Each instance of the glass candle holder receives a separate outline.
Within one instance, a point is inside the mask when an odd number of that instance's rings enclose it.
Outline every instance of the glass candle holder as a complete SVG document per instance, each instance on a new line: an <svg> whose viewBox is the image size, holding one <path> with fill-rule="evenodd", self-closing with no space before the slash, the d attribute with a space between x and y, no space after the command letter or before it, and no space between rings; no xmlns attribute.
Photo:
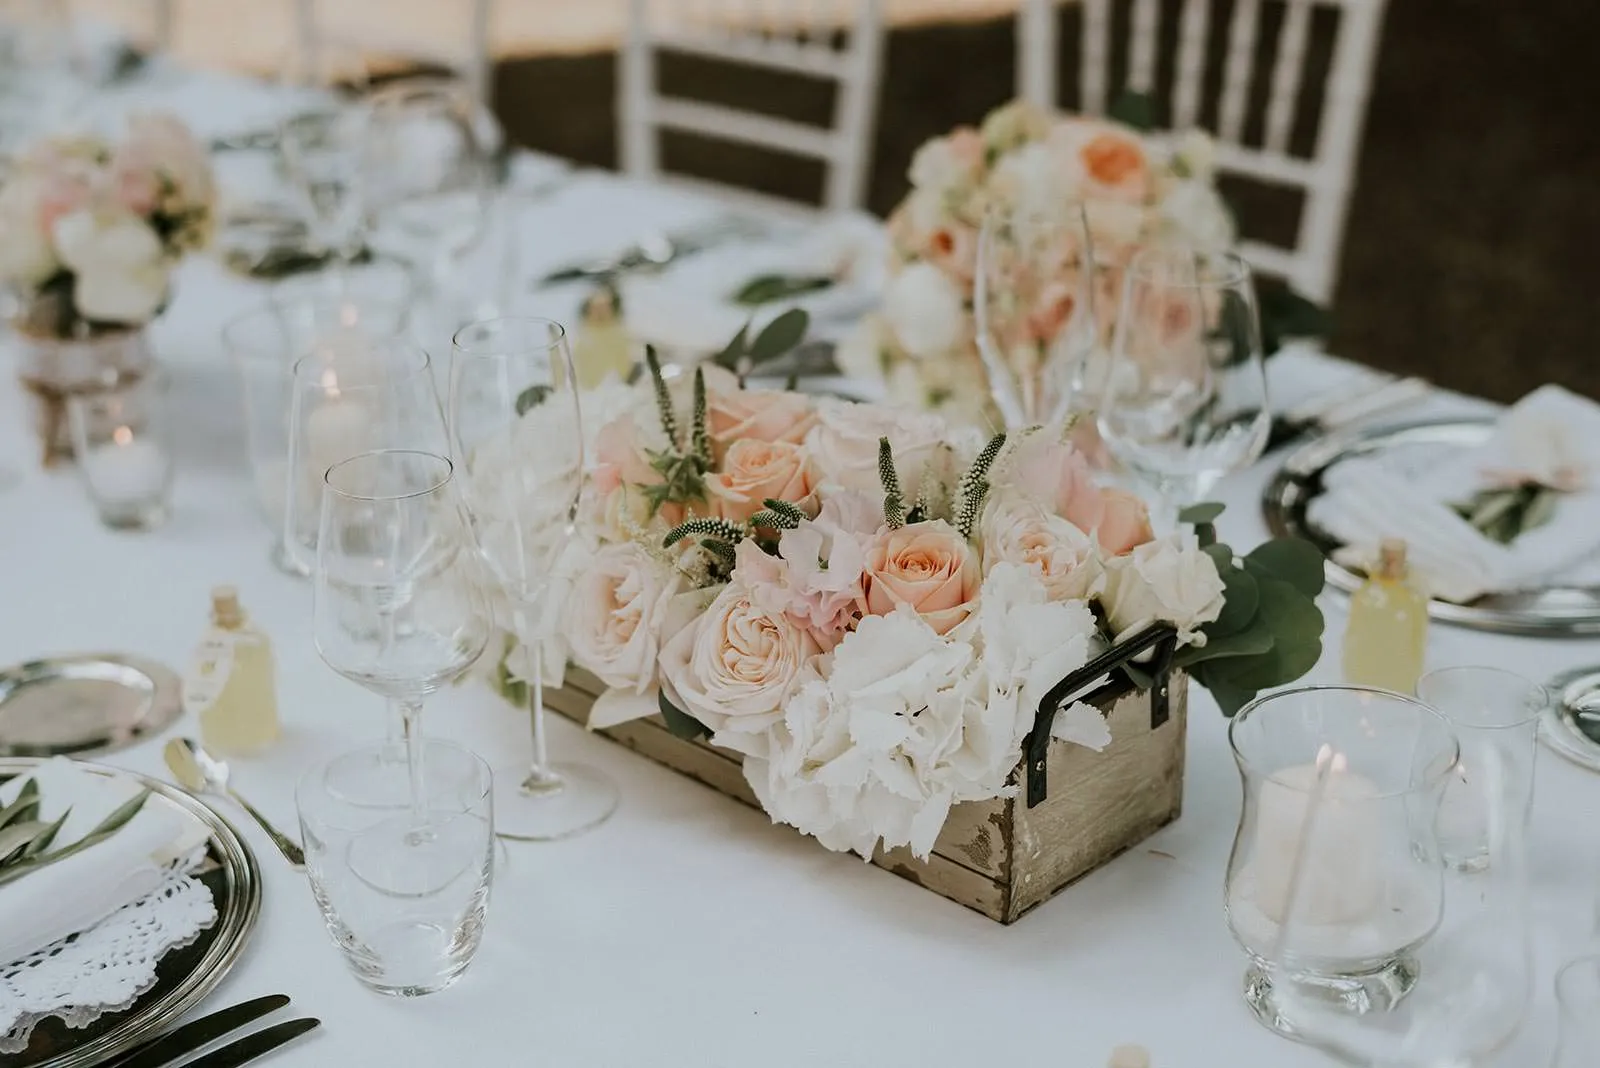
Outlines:
<svg viewBox="0 0 1600 1068"><path fill-rule="evenodd" d="M1333 1001L1353 1014L1390 1008L1406 995L1418 979L1415 952L1437 928L1443 915L1443 868L1431 835L1439 797L1459 754L1447 721L1419 701L1386 691L1327 685L1282 691L1250 703L1231 722L1228 734L1243 785L1243 807L1226 877L1226 916L1233 935L1251 958L1244 985L1246 1001L1264 1025L1287 1036L1294 1033L1279 1005L1275 983L1297 983L1295 994ZM1269 968L1292 899L1301 928L1292 969Z"/></svg>
<svg viewBox="0 0 1600 1068"><path fill-rule="evenodd" d="M167 379L157 370L100 391L68 395L68 416L79 467L85 485L103 523L115 530L141 530L155 528L169 516L174 465L167 408Z"/></svg>
<svg viewBox="0 0 1600 1068"><path fill-rule="evenodd" d="M1557 1048L1550 1068L1593 1068L1600 1060L1600 954L1573 959L1558 971L1555 984L1559 1015L1559 1034Z"/></svg>
<svg viewBox="0 0 1600 1068"><path fill-rule="evenodd" d="M1461 759L1446 785L1440 808L1437 831L1439 846L1446 861L1463 871L1481 870L1489 863L1487 804L1501 805L1517 834L1523 833L1532 809L1539 717L1548 700L1544 688L1512 672L1490 667L1465 666L1439 669L1425 674L1417 684L1417 697L1448 719L1461 747ZM1469 778L1482 774L1491 762L1495 763L1494 796L1474 787Z"/></svg>

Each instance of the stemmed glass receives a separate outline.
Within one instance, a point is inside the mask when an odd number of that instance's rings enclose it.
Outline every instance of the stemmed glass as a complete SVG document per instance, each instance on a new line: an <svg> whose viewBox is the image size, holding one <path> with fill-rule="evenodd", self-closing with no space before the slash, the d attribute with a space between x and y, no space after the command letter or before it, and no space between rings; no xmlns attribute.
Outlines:
<svg viewBox="0 0 1600 1068"><path fill-rule="evenodd" d="M497 775L497 828L507 837L540 840L565 837L596 826L613 812L618 797L613 783L589 766L548 761L542 687L545 647L559 629L559 598L553 596L561 554L576 539L575 518L584 474L584 444L576 379L565 332L559 324L543 319L499 319L472 324L456 334L450 378L449 420L455 455L464 472L463 496L478 550L504 597L514 639L527 650L524 674L528 688L533 737L532 766L520 774Z"/></svg>
<svg viewBox="0 0 1600 1068"><path fill-rule="evenodd" d="M358 50L323 41L315 49L296 48L291 52L282 77L292 87L311 91L312 102L288 115L279 125L279 142L286 171L307 209L317 250L332 256L338 272L349 266L361 249L362 221L358 184L364 116L360 101L368 86L368 72L364 56Z"/></svg>
<svg viewBox="0 0 1600 1068"><path fill-rule="evenodd" d="M360 178L373 248L409 264L429 288L445 293L452 264L478 239L486 223L486 210L493 183L493 166L484 136L480 104L463 82L446 78L410 78L390 83L373 92L367 100L362 140Z"/></svg>
<svg viewBox="0 0 1600 1068"><path fill-rule="evenodd" d="M1174 526L1177 509L1207 493L1223 475L1251 464L1264 451L1270 424L1257 306L1250 269L1236 254L1168 242L1140 250L1126 270L1110 365L1099 408L1098 429L1112 456L1155 491L1162 529Z"/></svg>
<svg viewBox="0 0 1600 1068"><path fill-rule="evenodd" d="M426 840L428 824L420 721L426 697L467 670L485 649L490 624L470 547L463 538L464 524L450 460L440 454L414 449L379 449L343 459L328 469L321 503L314 585L314 632L317 651L330 669L401 706L412 817L405 836L416 841ZM384 884L398 890L392 878Z"/></svg>
<svg viewBox="0 0 1600 1068"><path fill-rule="evenodd" d="M1083 395L1088 361L1100 338L1095 306L1096 264L1084 204L1066 201L1043 208L995 206L987 212L979 238L974 281L974 309L977 344L995 404L1008 430L1063 421Z"/></svg>

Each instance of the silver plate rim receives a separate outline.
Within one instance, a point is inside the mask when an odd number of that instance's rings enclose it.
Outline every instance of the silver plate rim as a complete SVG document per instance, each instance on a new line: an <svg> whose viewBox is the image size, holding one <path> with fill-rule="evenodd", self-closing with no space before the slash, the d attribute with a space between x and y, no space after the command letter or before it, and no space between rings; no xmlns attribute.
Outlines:
<svg viewBox="0 0 1600 1068"><path fill-rule="evenodd" d="M1321 473L1336 462L1395 444L1437 444L1469 446L1483 443L1496 425L1492 416L1390 423L1317 439L1291 451L1269 481L1262 499L1263 514L1270 532L1276 536L1298 536L1314 542L1325 556L1325 574L1330 587L1349 595L1359 587L1364 577L1327 557L1326 541L1305 522L1305 507L1314 494L1311 487ZM1600 600L1593 592L1552 587L1546 594L1575 593L1590 601L1592 606L1557 612L1497 605L1494 594L1467 605L1430 599L1429 616L1440 622L1495 633L1545 637L1592 637L1600 634Z"/></svg>
<svg viewBox="0 0 1600 1068"><path fill-rule="evenodd" d="M148 714L121 739L113 739L77 748L63 748L44 752L35 750L16 752L0 738L0 759L47 759L52 756L65 756L75 759L91 756L103 756L125 749L170 726L184 712L182 677L173 668L153 658L129 653L97 651L93 652L58 654L11 663L0 669L0 682L22 674L37 675L40 667L94 664L107 664L134 669L149 678L155 687Z"/></svg>
<svg viewBox="0 0 1600 1068"><path fill-rule="evenodd" d="M248 944L260 914L262 886L260 870L254 854L230 823L202 801L167 783L126 769L85 761L73 761L85 771L110 777L132 779L208 827L211 848L231 890L219 908L215 936L193 971L148 1005L141 1005L118 1024L90 1042L65 1051L33 1068L86 1068L116 1056L174 1023L212 991L235 965ZM0 757L0 779L24 774L53 758Z"/></svg>
<svg viewBox="0 0 1600 1068"><path fill-rule="evenodd" d="M1576 684L1589 679L1600 681L1600 665L1589 665L1563 671L1550 678L1544 685L1549 699L1542 712L1540 736L1548 748L1569 761L1587 770L1600 771L1600 746L1585 735L1571 721L1570 706L1566 698L1568 690Z"/></svg>

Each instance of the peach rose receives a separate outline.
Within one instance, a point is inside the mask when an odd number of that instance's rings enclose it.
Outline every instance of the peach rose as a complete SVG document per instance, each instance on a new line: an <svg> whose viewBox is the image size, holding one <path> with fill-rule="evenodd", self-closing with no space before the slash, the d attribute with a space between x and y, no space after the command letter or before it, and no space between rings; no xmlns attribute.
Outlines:
<svg viewBox="0 0 1600 1068"><path fill-rule="evenodd" d="M810 399L800 394L774 390L737 390L710 396L707 409L707 427L716 461L721 464L731 444L744 437L766 443L783 442L799 445L816 421Z"/></svg>
<svg viewBox="0 0 1600 1068"><path fill-rule="evenodd" d="M980 564L970 545L949 523L939 520L918 523L880 533L869 547L865 577L867 613L874 615L890 615L902 603L911 608L942 636L967 618L975 606L982 579Z"/></svg>
<svg viewBox="0 0 1600 1068"><path fill-rule="evenodd" d="M1154 536L1146 503L1136 495L1121 489L1107 488L1101 491L1102 507L1102 518L1094 532L1103 551L1112 555L1125 555L1137 547L1153 540Z"/></svg>
<svg viewBox="0 0 1600 1068"><path fill-rule="evenodd" d="M1101 525L1104 513L1104 502L1086 457L1071 445L1054 439L1050 433L1042 432L1028 436L1017 446L1011 478L1015 486L1082 530L1090 533Z"/></svg>
<svg viewBox="0 0 1600 1068"><path fill-rule="evenodd" d="M764 507L764 500L770 498L798 502L809 495L814 487L809 458L803 446L785 442L765 442L747 438L734 441L727 451L721 470L707 477L708 502L719 517L736 522L747 520Z"/></svg>

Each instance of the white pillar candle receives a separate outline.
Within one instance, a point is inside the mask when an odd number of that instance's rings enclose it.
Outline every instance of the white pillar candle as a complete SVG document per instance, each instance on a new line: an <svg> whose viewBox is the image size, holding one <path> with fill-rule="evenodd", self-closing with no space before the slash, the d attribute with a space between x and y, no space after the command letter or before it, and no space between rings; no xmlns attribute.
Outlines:
<svg viewBox="0 0 1600 1068"><path fill-rule="evenodd" d="M135 438L127 428L119 427L110 442L92 448L82 460L86 474L96 494L103 502L111 504L133 504L158 498L164 490L169 470L169 460L165 452L154 442Z"/></svg>
<svg viewBox="0 0 1600 1068"><path fill-rule="evenodd" d="M1278 924L1287 920L1296 862L1302 866L1297 919L1310 924L1354 924L1370 917L1380 906L1383 894L1381 871L1383 861L1378 788L1370 779L1349 771L1342 756L1325 749L1317 763L1291 767L1271 775L1261 787L1253 856L1257 906L1266 917ZM1309 840L1304 840L1310 803L1314 797L1319 776L1326 778Z"/></svg>
<svg viewBox="0 0 1600 1068"><path fill-rule="evenodd" d="M306 416L305 439L307 452L305 476L314 493L319 493L324 474L330 467L370 448L369 442L371 422L364 406L341 394L338 374L330 367L324 371L320 386L322 393Z"/></svg>

